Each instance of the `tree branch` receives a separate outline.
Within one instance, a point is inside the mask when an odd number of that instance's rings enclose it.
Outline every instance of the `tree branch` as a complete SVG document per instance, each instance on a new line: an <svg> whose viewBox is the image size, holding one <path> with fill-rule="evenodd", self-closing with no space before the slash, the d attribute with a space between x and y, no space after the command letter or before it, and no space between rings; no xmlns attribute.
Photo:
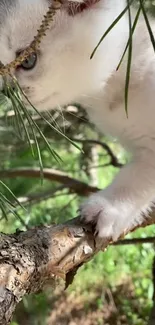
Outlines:
<svg viewBox="0 0 155 325"><path fill-rule="evenodd" d="M35 193L20 197L16 198L18 199L18 202L15 202L14 204L15 206L19 204L17 203L19 202L24 206L35 204L36 204L42 201L48 200L50 198L55 198L56 195L58 195L57 192L60 193L65 189L66 189L66 186L64 185L59 185L59 186L53 189L44 191L43 192ZM69 194L67 193L66 193L67 195ZM63 196L63 193L62 194Z"/></svg>
<svg viewBox="0 0 155 325"><path fill-rule="evenodd" d="M62 225L44 226L29 230L25 232L20 232L13 235L0 234L0 325L8 325L11 319L16 306L25 294L29 294L42 289L48 283L54 283L58 277L64 278L67 287L72 281L77 270L81 265L89 260L100 250L105 250L108 245L112 243L110 239L104 242L94 237L92 227L87 225L82 224L80 218L76 218ZM155 223L155 212L147 221L140 226Z"/></svg>
<svg viewBox="0 0 155 325"><path fill-rule="evenodd" d="M69 176L65 173L58 170L56 170L48 168L44 168L43 171L44 178L50 181L55 181L59 183L64 184L70 191L74 193L74 192L81 196L87 196L91 193L93 193L99 190L98 188L87 184L84 182L78 180ZM11 169L0 171L0 178L13 178L20 177L39 178L40 176L40 169L38 168L29 168L25 167L27 168L21 168Z"/></svg>
<svg viewBox="0 0 155 325"><path fill-rule="evenodd" d="M136 238L128 239L120 240L112 244L116 246L121 245L130 245L141 244L150 243L155 244L155 237L148 237L144 238Z"/></svg>
<svg viewBox="0 0 155 325"><path fill-rule="evenodd" d="M123 164L118 161L118 159L113 152L109 146L104 142L98 140L90 139L84 139L86 140L82 139L75 138L71 139L75 142L79 142L83 144L87 144L98 145L100 146L106 151L110 158L110 160L109 164L114 166L115 167L119 168L123 167Z"/></svg>

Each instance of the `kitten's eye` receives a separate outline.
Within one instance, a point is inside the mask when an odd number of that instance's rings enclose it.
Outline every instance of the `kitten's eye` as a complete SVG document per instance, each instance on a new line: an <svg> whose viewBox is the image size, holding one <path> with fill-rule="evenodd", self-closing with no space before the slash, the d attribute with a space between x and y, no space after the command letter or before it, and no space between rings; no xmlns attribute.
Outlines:
<svg viewBox="0 0 155 325"><path fill-rule="evenodd" d="M19 67L25 70L30 70L34 68L36 64L37 60L37 54L35 53L31 53L33 54L29 54L31 55L24 61L22 63Z"/></svg>

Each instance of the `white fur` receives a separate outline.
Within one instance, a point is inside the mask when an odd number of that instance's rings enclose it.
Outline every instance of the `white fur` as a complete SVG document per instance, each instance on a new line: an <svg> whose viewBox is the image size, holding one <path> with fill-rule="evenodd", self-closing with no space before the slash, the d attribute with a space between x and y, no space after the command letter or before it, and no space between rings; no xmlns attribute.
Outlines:
<svg viewBox="0 0 155 325"><path fill-rule="evenodd" d="M104 190L91 196L83 205L81 209L82 216L88 221L97 221L97 231L101 237L111 236L116 240L122 232L142 222L144 217L143 212L147 213L155 196L155 56L143 18L141 18L137 26L133 42L133 52L128 109L128 119L126 115L124 105L124 93L126 69L126 57L118 72L115 71L123 52L128 38L129 32L128 15L124 16L121 20L103 41L92 60L89 59L92 51L105 31L126 5L126 0L101 0L96 5L80 14L71 17L63 10L56 17L41 45L37 66L31 71L23 71L22 69L15 71L17 78L31 101L39 109L47 109L77 101L84 105L91 119L97 126L99 130L118 138L123 145L132 153L133 158L130 164L123 168L110 186ZM0 59L4 64L15 58L15 52L19 49L24 48L32 41L43 16L47 9L47 2L43 0L19 0L18 9L12 11L0 31L0 42L1 46ZM8 49L8 35L12 47Z"/></svg>

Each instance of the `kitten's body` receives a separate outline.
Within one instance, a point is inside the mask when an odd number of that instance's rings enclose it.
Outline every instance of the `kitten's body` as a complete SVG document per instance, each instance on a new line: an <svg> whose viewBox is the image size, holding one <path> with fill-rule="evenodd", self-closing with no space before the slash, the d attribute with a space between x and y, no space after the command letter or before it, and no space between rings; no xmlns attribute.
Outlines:
<svg viewBox="0 0 155 325"><path fill-rule="evenodd" d="M133 44L133 51L128 108L128 119L126 115L124 105L124 94L126 70L126 58L117 73L116 69L127 42L129 34L128 14L124 16L103 41L92 60L90 60L90 55L102 35L112 22L126 6L126 0L101 0L91 8L73 17L68 15L64 10L58 13L53 24L41 44L41 49L36 67L30 71L23 71L19 68L15 73L20 83L31 101L39 109L49 109L72 102L78 102L84 105L91 119L101 131L118 138L125 147L133 153L133 159L131 163L122 169L112 184L106 189L90 197L82 207L82 214L89 222L98 217L97 229L101 237L111 236L115 239L126 229L140 223L143 218L142 213L148 210L155 196L155 56L144 21L140 19L134 35ZM0 3L0 17L4 15L4 7L8 6L9 10L7 16L5 12L5 21L0 28L0 59L4 64L9 62L15 58L15 54L18 50L26 48L32 40L42 19L42 15L46 12L48 5L47 0L14 0L14 4L10 5L10 0L3 1L2 9Z"/></svg>

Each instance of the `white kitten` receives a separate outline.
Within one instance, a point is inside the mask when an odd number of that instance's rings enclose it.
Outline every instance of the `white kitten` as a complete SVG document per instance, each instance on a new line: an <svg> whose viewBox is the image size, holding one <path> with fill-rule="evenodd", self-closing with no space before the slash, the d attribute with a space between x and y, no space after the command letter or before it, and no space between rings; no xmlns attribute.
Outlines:
<svg viewBox="0 0 155 325"><path fill-rule="evenodd" d="M118 138L123 145L133 154L132 162L122 169L111 185L103 191L93 195L83 204L81 212L86 221L96 221L99 236L104 237L111 236L116 240L123 231L143 222L144 214L148 211L155 196L155 56L143 18L141 18L136 28L133 41L133 52L128 109L128 119L126 116L124 104L124 93L126 70L126 57L118 73L116 69L127 42L129 34L128 14L124 16L103 41L92 60L89 59L92 51L107 28L126 6L126 0L101 0L82 12L73 16L68 14L66 9L61 10L56 16L54 22L41 44L40 50L37 54L37 59L30 61L30 70L28 62L17 69L15 73L21 85L32 103L39 109L49 109L75 101L81 103L86 109L91 120L98 126L99 130ZM0 43L1 47L0 54L0 59L4 64L9 62L15 58L17 53L27 47L33 39L50 2L46 0L1 0L0 7Z"/></svg>

